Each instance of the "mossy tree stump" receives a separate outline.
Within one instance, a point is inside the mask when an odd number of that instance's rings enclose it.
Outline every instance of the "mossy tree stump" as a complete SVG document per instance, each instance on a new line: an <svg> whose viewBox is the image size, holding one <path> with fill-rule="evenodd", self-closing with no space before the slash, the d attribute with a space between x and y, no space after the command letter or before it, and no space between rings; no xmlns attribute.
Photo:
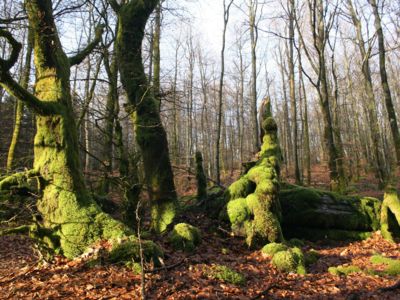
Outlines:
<svg viewBox="0 0 400 300"><path fill-rule="evenodd" d="M262 245L268 242L273 242L282 241L283 237L280 225L281 211L278 195L279 191L279 163L281 154L278 142L277 133L277 126L271 114L269 107L262 123L264 132L263 142L257 163L251 168L237 181L230 186L225 193L225 197L228 202L227 207L227 211L232 227L232 231L238 235L242 235L246 237L246 241L249 246Z"/></svg>

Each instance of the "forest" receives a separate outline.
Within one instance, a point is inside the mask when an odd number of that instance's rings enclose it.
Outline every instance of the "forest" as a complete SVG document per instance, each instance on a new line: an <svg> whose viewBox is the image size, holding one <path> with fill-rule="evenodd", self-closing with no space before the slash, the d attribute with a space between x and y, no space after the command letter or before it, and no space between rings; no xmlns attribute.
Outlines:
<svg viewBox="0 0 400 300"><path fill-rule="evenodd" d="M395 0L21 0L0 0L0 299L399 299L400 287L400 168L400 80L400 2Z"/></svg>

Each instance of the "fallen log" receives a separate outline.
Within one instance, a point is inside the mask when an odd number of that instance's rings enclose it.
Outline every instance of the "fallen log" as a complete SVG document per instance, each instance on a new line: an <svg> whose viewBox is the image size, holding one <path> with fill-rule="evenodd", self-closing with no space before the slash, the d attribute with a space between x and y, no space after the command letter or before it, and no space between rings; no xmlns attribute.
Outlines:
<svg viewBox="0 0 400 300"><path fill-rule="evenodd" d="M327 191L320 190L285 184L280 191L279 196L282 209L282 221L281 223L285 237L299 237L313 240L326 238L335 240L354 239L365 239L374 231L379 230L381 226L380 221L380 215L382 203L379 199L370 197L351 196L347 196Z"/></svg>

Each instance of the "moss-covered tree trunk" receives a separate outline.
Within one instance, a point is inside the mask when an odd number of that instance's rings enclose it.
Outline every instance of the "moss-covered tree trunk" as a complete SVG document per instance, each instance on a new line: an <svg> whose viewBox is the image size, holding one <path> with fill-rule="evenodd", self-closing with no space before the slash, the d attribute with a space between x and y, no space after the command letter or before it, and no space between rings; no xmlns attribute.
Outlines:
<svg viewBox="0 0 400 300"><path fill-rule="evenodd" d="M152 228L158 232L163 232L175 217L177 197L174 184L166 133L161 122L158 106L145 75L142 58L142 43L144 36L144 30L149 17L159 1L155 0L144 1L134 0L127 3L120 5L115 0L110 2L117 14L119 23L117 35L117 52L122 84L127 94L129 103L131 107L135 129L137 142L141 150L144 166L146 182L151 200Z"/></svg>
<svg viewBox="0 0 400 300"><path fill-rule="evenodd" d="M225 196L228 201L227 207L227 211L232 227L232 231L236 234L246 236L246 242L250 247L263 244L270 242L282 241L283 237L280 225L281 208L278 197L279 187L279 163L281 155L277 137L277 125L272 117L270 103L268 103L265 110L265 114L263 118L263 125L264 135L263 142L257 163L251 168L237 181L232 184L227 190Z"/></svg>
<svg viewBox="0 0 400 300"><path fill-rule="evenodd" d="M102 211L89 194L85 186L79 159L78 142L75 120L72 107L69 81L70 73L70 66L81 62L92 50L100 40L101 30L97 30L96 39L75 56L68 58L62 49L53 17L52 4L51 0L31 0L26 2L26 8L29 20L29 24L34 37L34 59L36 70L36 95L31 94L12 79L9 70L17 60L20 48L20 44L8 33L0 30L0 35L6 38L13 48L9 60L0 60L0 83L10 94L23 101L34 110L37 116L37 132L34 142L34 170L32 174L38 175L40 179L40 190L42 195L37 204L38 209L43 219L43 226L46 230L41 232L51 232L51 238L40 237L53 248L59 248L66 257L73 257L79 255L91 244L102 239L121 238L130 232L123 224L113 219Z"/></svg>
<svg viewBox="0 0 400 300"><path fill-rule="evenodd" d="M196 171L197 191L197 200L200 204L201 203L207 199L207 179L204 171L203 164L203 157L201 152L197 151L195 155L196 167Z"/></svg>

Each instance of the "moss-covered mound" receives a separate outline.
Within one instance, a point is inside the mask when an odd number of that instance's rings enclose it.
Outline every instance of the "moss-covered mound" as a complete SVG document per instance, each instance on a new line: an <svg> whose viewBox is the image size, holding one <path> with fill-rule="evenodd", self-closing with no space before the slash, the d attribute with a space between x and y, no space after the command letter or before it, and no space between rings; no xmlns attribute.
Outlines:
<svg viewBox="0 0 400 300"><path fill-rule="evenodd" d="M184 223L180 223L176 225L172 231L169 236L169 242L175 250L183 250L189 252L193 251L197 245L199 245L201 241L201 234L199 229L191 225Z"/></svg>
<svg viewBox="0 0 400 300"><path fill-rule="evenodd" d="M327 271L333 275L340 276L346 276L349 274L358 272L362 272L362 270L357 266L352 265L348 266L345 266L329 267Z"/></svg>
<svg viewBox="0 0 400 300"><path fill-rule="evenodd" d="M110 252L109 252L107 260L112 263L120 263L128 265L134 263L140 262L140 245L138 240L135 236L131 236L127 238L122 240L113 240L113 246ZM143 251L145 261L152 262L156 265L159 265L159 258L163 257L163 253L160 247L151 241L144 240L141 244Z"/></svg>
<svg viewBox="0 0 400 300"><path fill-rule="evenodd" d="M284 244L280 243L269 243L262 248L262 252L267 255L272 257L273 256L278 252L283 251L285 251L289 249L289 247Z"/></svg>
<svg viewBox="0 0 400 300"><path fill-rule="evenodd" d="M246 283L246 279L244 275L235 271L235 270L223 265L214 265L211 267L203 270L203 272L207 276L215 279L224 281L224 282L236 285L245 285Z"/></svg>
<svg viewBox="0 0 400 300"><path fill-rule="evenodd" d="M300 274L304 274L306 273L304 256L300 248L296 247L289 249L275 253L272 259L272 264L276 266L278 270L286 272L291 272Z"/></svg>
<svg viewBox="0 0 400 300"><path fill-rule="evenodd" d="M304 258L305 262L305 266L307 267L313 264L318 261L321 256L316 250L312 249L305 253Z"/></svg>

